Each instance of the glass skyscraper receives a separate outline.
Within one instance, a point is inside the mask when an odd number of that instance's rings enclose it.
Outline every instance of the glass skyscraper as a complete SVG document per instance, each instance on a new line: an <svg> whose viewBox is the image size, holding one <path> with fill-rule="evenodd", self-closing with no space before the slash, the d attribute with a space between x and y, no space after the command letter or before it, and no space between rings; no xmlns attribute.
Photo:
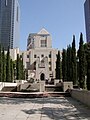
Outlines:
<svg viewBox="0 0 90 120"><path fill-rule="evenodd" d="M19 47L19 33L20 17L20 7L18 1L19 0L0 0L0 41L1 45L5 48L3 49L7 50L9 46L10 49L16 48L14 47Z"/></svg>
<svg viewBox="0 0 90 120"><path fill-rule="evenodd" d="M85 21L86 29L86 36L87 42L90 42L90 0L86 0L84 4L85 17Z"/></svg>

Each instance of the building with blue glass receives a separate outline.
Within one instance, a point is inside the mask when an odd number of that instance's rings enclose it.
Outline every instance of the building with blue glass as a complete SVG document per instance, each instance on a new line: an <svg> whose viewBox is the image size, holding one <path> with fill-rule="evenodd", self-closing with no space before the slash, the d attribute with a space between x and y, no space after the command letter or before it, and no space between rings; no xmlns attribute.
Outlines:
<svg viewBox="0 0 90 120"><path fill-rule="evenodd" d="M90 42L90 0L86 0L84 4L85 17L85 21L86 29L86 36L87 42Z"/></svg>
<svg viewBox="0 0 90 120"><path fill-rule="evenodd" d="M20 17L20 7L18 1L19 0L0 0L0 41L1 45L5 48L3 49L7 50L9 46L10 49L16 48L14 47L19 47L19 33Z"/></svg>

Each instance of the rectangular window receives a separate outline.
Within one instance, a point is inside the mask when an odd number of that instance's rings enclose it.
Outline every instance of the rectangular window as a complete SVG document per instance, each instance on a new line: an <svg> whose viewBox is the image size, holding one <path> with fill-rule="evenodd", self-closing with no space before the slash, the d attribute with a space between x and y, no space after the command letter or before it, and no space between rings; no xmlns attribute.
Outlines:
<svg viewBox="0 0 90 120"><path fill-rule="evenodd" d="M41 40L41 47L47 47L47 40Z"/></svg>
<svg viewBox="0 0 90 120"><path fill-rule="evenodd" d="M27 58L29 58L29 55L27 55Z"/></svg>
<svg viewBox="0 0 90 120"><path fill-rule="evenodd" d="M51 71L51 67L49 67L49 71Z"/></svg>
<svg viewBox="0 0 90 120"><path fill-rule="evenodd" d="M49 58L51 58L51 54L49 54Z"/></svg>
<svg viewBox="0 0 90 120"><path fill-rule="evenodd" d="M36 62L34 62L34 70L36 70Z"/></svg>
<svg viewBox="0 0 90 120"><path fill-rule="evenodd" d="M36 58L37 57L35 53L34 58Z"/></svg>
<svg viewBox="0 0 90 120"><path fill-rule="evenodd" d="M51 65L51 61L50 60L49 65Z"/></svg>

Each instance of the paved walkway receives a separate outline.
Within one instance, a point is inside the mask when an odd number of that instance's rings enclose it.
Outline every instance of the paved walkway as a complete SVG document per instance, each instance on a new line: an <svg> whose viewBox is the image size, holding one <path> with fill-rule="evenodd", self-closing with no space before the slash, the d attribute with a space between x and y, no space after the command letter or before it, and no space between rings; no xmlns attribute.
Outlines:
<svg viewBox="0 0 90 120"><path fill-rule="evenodd" d="M90 120L90 109L84 105L83 105L79 102L68 97L69 98L59 97L61 98L57 97L59 98L38 98L34 99L12 98L0 98L0 120Z"/></svg>

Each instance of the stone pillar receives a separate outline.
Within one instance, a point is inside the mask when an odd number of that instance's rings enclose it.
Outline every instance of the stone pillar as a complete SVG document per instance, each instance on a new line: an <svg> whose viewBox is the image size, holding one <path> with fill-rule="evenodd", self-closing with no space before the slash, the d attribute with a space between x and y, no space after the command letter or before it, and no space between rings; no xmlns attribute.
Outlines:
<svg viewBox="0 0 90 120"><path fill-rule="evenodd" d="M40 81L40 92L44 92L45 90L45 81Z"/></svg>

